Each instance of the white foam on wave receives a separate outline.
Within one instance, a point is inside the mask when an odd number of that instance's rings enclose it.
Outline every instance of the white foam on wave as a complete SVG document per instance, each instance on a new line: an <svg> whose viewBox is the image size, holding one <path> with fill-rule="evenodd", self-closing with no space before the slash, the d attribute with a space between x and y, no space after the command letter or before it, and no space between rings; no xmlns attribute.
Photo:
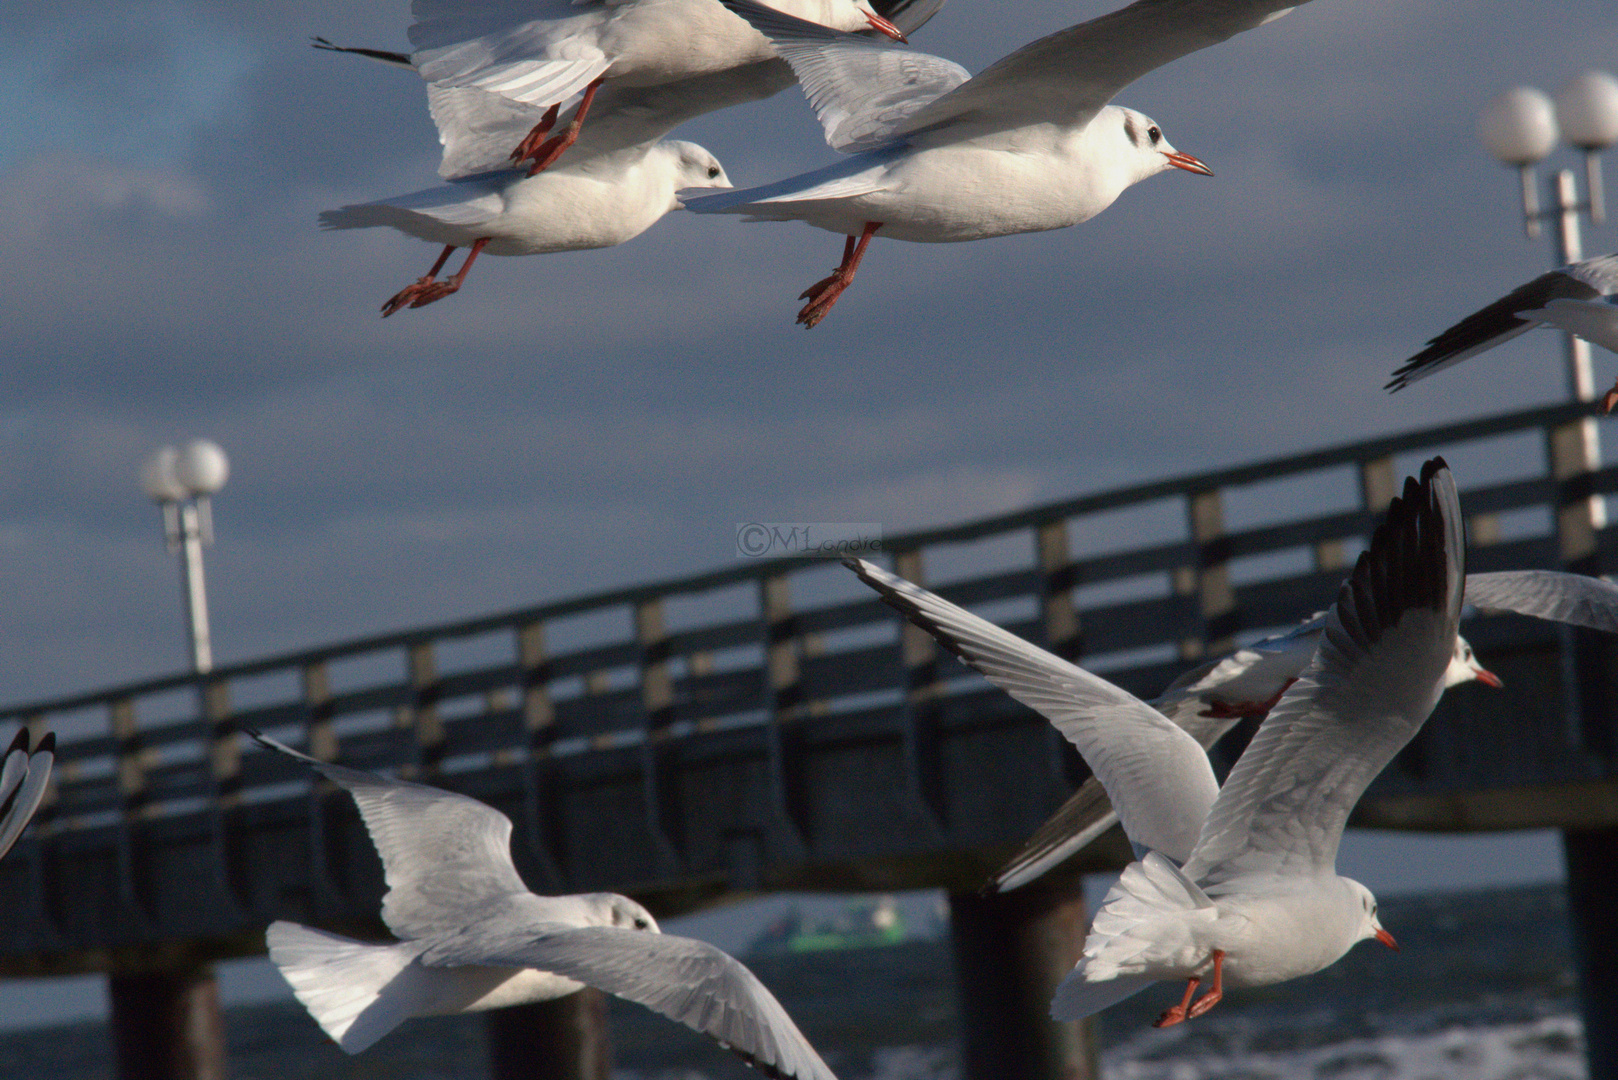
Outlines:
<svg viewBox="0 0 1618 1080"><path fill-rule="evenodd" d="M1108 1050L1101 1055L1103 1080L1206 1080L1239 1077L1243 1080L1427 1080L1463 1076L1471 1080L1586 1080L1582 1024L1575 1015L1553 1015L1525 1021L1487 1026L1453 1025L1429 1032L1350 1039L1323 1046L1281 1051L1257 1051L1234 1046L1228 1050L1177 1055L1149 1033Z"/></svg>

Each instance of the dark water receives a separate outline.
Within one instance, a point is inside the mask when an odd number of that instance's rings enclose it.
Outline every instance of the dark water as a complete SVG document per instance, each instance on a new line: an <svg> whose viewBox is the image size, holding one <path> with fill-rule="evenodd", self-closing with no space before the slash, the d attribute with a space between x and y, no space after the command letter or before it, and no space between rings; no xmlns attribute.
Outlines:
<svg viewBox="0 0 1618 1080"><path fill-rule="evenodd" d="M1328 972L1275 987L1229 992L1219 1007L1197 1021L1159 1032L1148 1025L1178 990L1164 984L1115 1007L1099 1018L1104 1074L1111 1080L1277 1080L1312 1077L1334 1080L1537 1080L1571 1080L1585 1076L1570 964L1565 897L1559 886L1383 901L1381 920L1401 941L1399 954L1364 942ZM957 1080L953 981L947 942L918 941L885 948L750 958L750 966L777 995L842 1080ZM414 1020L362 1055L350 1058L332 1045L295 1002L233 1009L226 1015L233 1075L238 1080L480 1079L486 1076L482 1020L476 1016ZM758 1075L699 1035L616 1000L611 1011L615 1072L623 1080L740 1080ZM97 1024L0 1035L0 1076L52 1080L112 1080L105 1031Z"/></svg>

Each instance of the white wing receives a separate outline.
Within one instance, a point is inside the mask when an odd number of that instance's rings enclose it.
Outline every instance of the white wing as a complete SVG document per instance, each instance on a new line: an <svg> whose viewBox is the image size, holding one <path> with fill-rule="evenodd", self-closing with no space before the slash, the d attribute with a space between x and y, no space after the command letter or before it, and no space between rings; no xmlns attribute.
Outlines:
<svg viewBox="0 0 1618 1080"><path fill-rule="evenodd" d="M847 565L894 607L997 686L1046 717L1073 743L1103 786L1132 842L1181 860L1189 853L1219 788L1204 750L1189 734L1133 695L909 582L867 562L850 560Z"/></svg>
<svg viewBox="0 0 1618 1080"><path fill-rule="evenodd" d="M553 928L541 926L511 933L503 940L484 934L466 943L451 937L423 952L422 962L434 966L485 965L534 968L559 974L630 1000L711 1036L769 1076L825 1080L836 1079L776 999L744 965L712 945L681 937L617 927Z"/></svg>
<svg viewBox="0 0 1618 1080"><path fill-rule="evenodd" d="M1485 614L1514 613L1618 634L1618 586L1599 578L1548 570L1529 570L1471 574L1466 577L1465 602Z"/></svg>
<svg viewBox="0 0 1618 1080"><path fill-rule="evenodd" d="M1049 121L1076 127L1086 123L1122 88L1157 67L1275 19L1296 6L1293 0L1139 0L1127 7L1038 40L1006 56L958 88L911 116L902 130L914 132L948 123L967 123L982 129L1000 130Z"/></svg>
<svg viewBox="0 0 1618 1080"><path fill-rule="evenodd" d="M257 732L249 732L262 745L305 762L352 795L381 858L389 891L383 898L382 915L387 926L402 939L418 939L460 930L499 899L529 892L512 864L509 843L513 824L504 814L474 799L443 790L318 761Z"/></svg>
<svg viewBox="0 0 1618 1080"><path fill-rule="evenodd" d="M446 86L472 87L520 102L544 106L563 101L578 92L610 66L613 58L604 53L596 40L614 5L596 0L576 5L567 0L415 0L409 38L417 50L412 59L424 80Z"/></svg>
<svg viewBox="0 0 1618 1080"><path fill-rule="evenodd" d="M55 732L47 732L30 752L28 728L19 729L0 766L0 857L10 850L34 814L44 797L54 760Z"/></svg>
<svg viewBox="0 0 1618 1080"><path fill-rule="evenodd" d="M720 0L727 7L767 37L794 72L823 127L828 144L840 151L853 153L886 145L911 115L935 99L967 81L969 72L953 62L857 34L843 33L786 14L751 0Z"/></svg>
<svg viewBox="0 0 1618 1080"><path fill-rule="evenodd" d="M1270 701L1304 670L1314 653L1325 621L1323 613L1289 632L1259 641L1185 672L1149 704L1190 734L1205 749L1211 748L1243 715ZM1099 781L1092 776L1052 815L996 873L991 883L997 891L1008 891L1036 879L1093 842L1118 820Z"/></svg>
<svg viewBox="0 0 1618 1080"><path fill-rule="evenodd" d="M1542 309L1525 312L1525 317L1538 319L1614 352L1618 352L1618 307L1608 302L1560 298L1548 301Z"/></svg>
<svg viewBox="0 0 1618 1080"><path fill-rule="evenodd" d="M1245 876L1305 877L1332 873L1346 817L1370 782L1418 730L1442 693L1444 673L1452 656L1463 597L1464 551L1461 518L1453 481L1441 458L1425 464L1420 485L1410 479L1333 604L1316 658L1270 714L1227 779L1184 870L1187 876L1209 888Z"/></svg>

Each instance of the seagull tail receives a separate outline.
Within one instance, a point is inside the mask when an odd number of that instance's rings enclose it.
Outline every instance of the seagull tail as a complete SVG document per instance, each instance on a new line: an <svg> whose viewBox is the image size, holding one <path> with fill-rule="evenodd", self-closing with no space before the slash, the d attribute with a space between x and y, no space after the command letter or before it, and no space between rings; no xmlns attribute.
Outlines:
<svg viewBox="0 0 1618 1080"><path fill-rule="evenodd" d="M413 963L421 947L410 942L387 945L368 944L285 921L276 921L267 931L268 953L301 1002L331 1038L350 1055L365 1050L406 1019L424 1012L429 1001L426 973Z"/></svg>

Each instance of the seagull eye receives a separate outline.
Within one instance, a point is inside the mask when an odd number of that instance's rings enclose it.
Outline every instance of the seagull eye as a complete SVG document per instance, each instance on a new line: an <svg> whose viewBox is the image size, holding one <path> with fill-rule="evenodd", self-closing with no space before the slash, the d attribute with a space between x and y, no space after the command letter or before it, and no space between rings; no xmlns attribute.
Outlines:
<svg viewBox="0 0 1618 1080"><path fill-rule="evenodd" d="M647 929L649 925L645 919L637 917L634 921L634 928L642 930Z"/></svg>
<svg viewBox="0 0 1618 1080"><path fill-rule="evenodd" d="M716 166L710 166L707 172L708 178L715 178L720 174L720 169Z"/></svg>
<svg viewBox="0 0 1618 1080"><path fill-rule="evenodd" d="M1160 142L1162 137L1160 129L1154 125L1149 128L1147 133L1150 141L1154 146Z"/></svg>

